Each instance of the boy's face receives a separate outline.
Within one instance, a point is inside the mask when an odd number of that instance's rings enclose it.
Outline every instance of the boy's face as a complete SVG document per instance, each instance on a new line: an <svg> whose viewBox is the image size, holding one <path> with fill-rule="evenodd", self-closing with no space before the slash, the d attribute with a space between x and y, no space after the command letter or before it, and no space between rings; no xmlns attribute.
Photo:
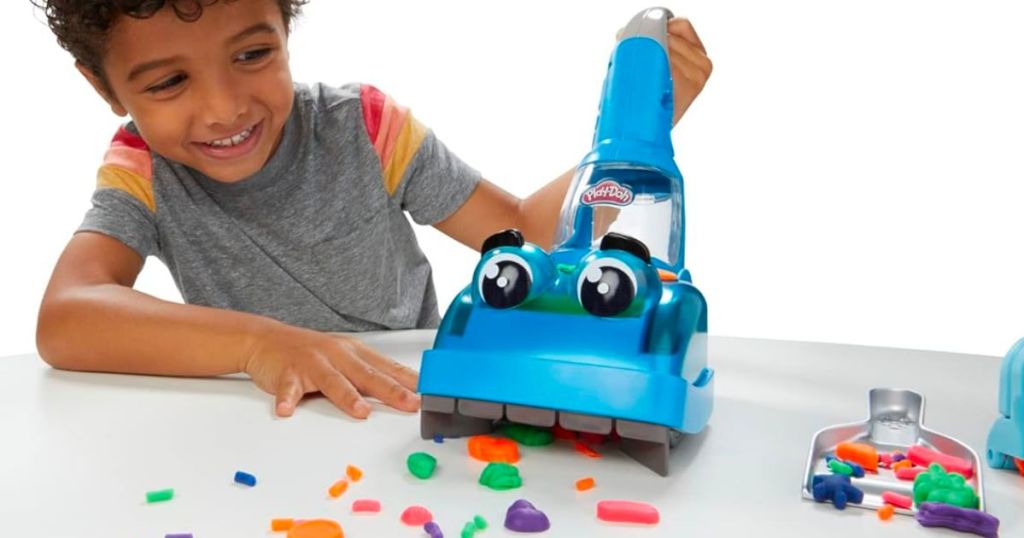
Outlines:
<svg viewBox="0 0 1024 538"><path fill-rule="evenodd" d="M288 61L286 28L275 0L240 0L233 2L220 1L205 7L199 20L192 22L183 21L168 7L145 20L122 16L111 29L103 67L113 95L105 96L117 114L129 114L152 150L170 159L189 166L220 182L237 182L257 172L273 154L291 109L294 95ZM86 73L96 87L97 81Z"/></svg>

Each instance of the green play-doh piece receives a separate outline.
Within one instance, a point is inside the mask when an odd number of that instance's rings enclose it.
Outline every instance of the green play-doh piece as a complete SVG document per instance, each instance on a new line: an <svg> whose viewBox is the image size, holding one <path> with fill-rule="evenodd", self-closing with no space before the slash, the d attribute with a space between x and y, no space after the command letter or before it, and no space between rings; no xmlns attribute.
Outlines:
<svg viewBox="0 0 1024 538"><path fill-rule="evenodd" d="M424 452L416 452L408 456L407 461L407 467L411 474L421 479L427 479L431 477L436 467L437 463L436 458Z"/></svg>
<svg viewBox="0 0 1024 538"><path fill-rule="evenodd" d="M976 492L967 482L965 477L958 473L947 473L939 463L932 463L926 472L920 473L915 479L913 487L914 504L926 502L936 502L971 509L977 509L979 502Z"/></svg>
<svg viewBox="0 0 1024 538"><path fill-rule="evenodd" d="M512 465L505 463L490 463L485 468L481 474L479 479L479 483L492 489L497 490L505 490L517 488L523 484L517 468Z"/></svg>
<svg viewBox="0 0 1024 538"><path fill-rule="evenodd" d="M525 446L542 446L550 444L554 441L554 435L550 430L522 424L506 424L501 427L500 431L506 436Z"/></svg>
<svg viewBox="0 0 1024 538"><path fill-rule="evenodd" d="M847 476L851 476L853 473L852 467L849 465L837 459L833 459L828 463L828 467L832 470L833 473Z"/></svg>
<svg viewBox="0 0 1024 538"><path fill-rule="evenodd" d="M464 526L460 534L460 538L473 538L474 535L477 529L473 522L467 522Z"/></svg>
<svg viewBox="0 0 1024 538"><path fill-rule="evenodd" d="M174 495L174 489L166 489L160 490L150 491L146 493L146 499L147 503L151 503L167 501L172 499Z"/></svg>
<svg viewBox="0 0 1024 538"><path fill-rule="evenodd" d="M473 523L478 530L482 530L486 529L488 525L486 520L480 515L475 515L473 519Z"/></svg>

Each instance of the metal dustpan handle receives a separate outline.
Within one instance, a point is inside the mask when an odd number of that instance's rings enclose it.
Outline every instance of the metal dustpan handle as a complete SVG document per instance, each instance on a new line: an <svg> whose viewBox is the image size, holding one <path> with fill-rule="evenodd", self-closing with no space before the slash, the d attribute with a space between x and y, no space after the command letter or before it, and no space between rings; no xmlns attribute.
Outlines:
<svg viewBox="0 0 1024 538"><path fill-rule="evenodd" d="M909 446L916 444L920 436L924 414L924 397L919 393L910 390L882 388L877 388L869 391L869 424L870 436L874 442L881 444Z"/></svg>

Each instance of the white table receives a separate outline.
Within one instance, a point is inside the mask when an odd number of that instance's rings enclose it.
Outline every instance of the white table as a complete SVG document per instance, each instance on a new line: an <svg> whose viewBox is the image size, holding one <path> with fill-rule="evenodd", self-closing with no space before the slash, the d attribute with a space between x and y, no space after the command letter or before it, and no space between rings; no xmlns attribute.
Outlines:
<svg viewBox="0 0 1024 538"><path fill-rule="evenodd" d="M268 532L271 517L327 517L341 521L347 537L427 535L398 521L401 510L412 503L428 506L448 537L456 536L474 514L482 514L491 524L478 538L516 535L502 527L505 510L516 498L527 498L549 515L553 525L547 536L951 536L957 533L924 529L906 516L882 523L871 510L837 510L800 499L800 488L811 435L823 426L866 418L868 388L895 385L920 391L926 398L925 425L982 450L996 409L999 358L839 345L712 337L709 350L717 381L716 407L708 430L686 440L673 452L670 477L663 479L607 446L602 459L586 459L565 442L542 448L522 448L522 489L494 492L475 483L484 464L468 459L464 439L437 444L419 439L418 417L378 407L370 420L361 423L345 417L322 398L305 401L292 419L274 419L271 398L245 379L183 379L52 371L34 355L0 359L0 516L4 536L87 537L163 537L165 533L191 532L198 538L282 536ZM1002 520L1001 536L1024 536L1024 479L1014 473L985 470L988 510ZM644 501L659 507L663 522L654 528L604 524L595 518L595 502L609 497ZM414 365L434 337L430 331L364 335L366 340L391 356ZM430 452L440 460L436 477L422 482L405 471L405 456L416 451ZM366 475L338 500L327 498L327 487L344 474L347 463L361 467ZM356 498L378 498L384 507L378 516L352 515L348 508ZM146 505L145 491L174 487L173 501ZM250 489L231 482L236 469L254 473L259 485ZM595 490L575 492L574 481L589 474L598 481Z"/></svg>

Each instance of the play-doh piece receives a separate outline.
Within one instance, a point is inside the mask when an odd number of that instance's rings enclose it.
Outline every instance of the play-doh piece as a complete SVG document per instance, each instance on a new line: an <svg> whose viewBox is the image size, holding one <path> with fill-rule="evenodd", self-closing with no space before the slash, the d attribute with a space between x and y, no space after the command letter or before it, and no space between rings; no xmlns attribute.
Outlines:
<svg viewBox="0 0 1024 538"><path fill-rule="evenodd" d="M575 450L580 453L590 458L599 458L602 456L586 444L581 441L577 441L575 444Z"/></svg>
<svg viewBox="0 0 1024 538"><path fill-rule="evenodd" d="M443 444L444 440L443 436L439 434L440 435L436 435L433 437L433 441L437 444Z"/></svg>
<svg viewBox="0 0 1024 538"><path fill-rule="evenodd" d="M865 469L860 465L854 462L850 461L843 461L842 463L846 464L851 470L851 476L854 478L861 478L865 476Z"/></svg>
<svg viewBox="0 0 1024 538"><path fill-rule="evenodd" d="M910 509L913 504L913 500L911 497L903 495L890 491L886 491L882 493L882 498L883 502L887 503L899 508Z"/></svg>
<svg viewBox="0 0 1024 538"><path fill-rule="evenodd" d="M962 532L972 533L987 538L994 538L998 537L999 520L992 515L972 509L967 509L940 503L925 502L919 505L916 518L919 524L928 527L943 527Z"/></svg>
<svg viewBox="0 0 1024 538"><path fill-rule="evenodd" d="M854 473L851 467L845 463L837 459L832 459L834 460L829 461L828 466L831 471L836 474L847 476L850 476Z"/></svg>
<svg viewBox="0 0 1024 538"><path fill-rule="evenodd" d="M915 464L924 467L928 467L933 463L939 463L947 472L958 473L969 479L973 476L974 472L971 462L964 459L948 455L928 448L920 445L915 445L908 450L907 458Z"/></svg>
<svg viewBox="0 0 1024 538"><path fill-rule="evenodd" d="M959 473L947 473L939 463L933 463L928 466L928 471L918 475L914 482L913 489L914 502L919 505L925 502L949 504L960 507L973 509L978 507L979 500L974 490Z"/></svg>
<svg viewBox="0 0 1024 538"><path fill-rule="evenodd" d="M577 436L576 432L571 431L564 428L556 424L551 430L553 435L556 439L571 440L576 440Z"/></svg>
<svg viewBox="0 0 1024 538"><path fill-rule="evenodd" d="M379 513L381 509L381 504L379 500L369 499L359 499L352 502L351 511L355 513Z"/></svg>
<svg viewBox="0 0 1024 538"><path fill-rule="evenodd" d="M443 534L439 526L436 522L432 521L427 521L423 526L424 531L432 538L443 538Z"/></svg>
<svg viewBox="0 0 1024 538"><path fill-rule="evenodd" d="M435 470L437 465L437 460L429 454L422 452L417 452L408 456L407 461L407 467L411 474L421 479L427 479L431 477Z"/></svg>
<svg viewBox="0 0 1024 538"><path fill-rule="evenodd" d="M897 451L891 454L891 458L893 463L894 463L905 460L906 459L906 455L901 452Z"/></svg>
<svg viewBox="0 0 1024 538"><path fill-rule="evenodd" d="M883 506L878 509L877 514L879 519L884 521L889 520L893 517L895 510L894 506L888 504Z"/></svg>
<svg viewBox="0 0 1024 538"><path fill-rule="evenodd" d="M653 506L646 503L622 500L602 500L597 503L597 518L603 521L625 523L656 524L660 522L660 516L658 510Z"/></svg>
<svg viewBox="0 0 1024 538"><path fill-rule="evenodd" d="M1014 458L1014 463L1019 473L1023 476L1024 476L1024 459Z"/></svg>
<svg viewBox="0 0 1024 538"><path fill-rule="evenodd" d="M601 445L607 441L608 436L600 434L588 432L580 432L578 436L579 440L588 445L592 446L597 445Z"/></svg>
<svg viewBox="0 0 1024 538"><path fill-rule="evenodd" d="M837 510L844 510L848 503L859 504L863 501L863 491L852 485L849 476L837 474L828 475L824 474L814 475L812 482L812 492L815 502L824 502L831 501Z"/></svg>
<svg viewBox="0 0 1024 538"><path fill-rule="evenodd" d="M550 429L521 424L505 424L500 430L502 434L525 446L544 446L550 444L554 441L554 436Z"/></svg>
<svg viewBox="0 0 1024 538"><path fill-rule="evenodd" d="M169 534L166 534L164 538L193 538L193 534L191 533L173 533Z"/></svg>
<svg viewBox="0 0 1024 538"><path fill-rule="evenodd" d="M294 520L291 518L276 518L271 520L271 530L276 532L285 531L289 530L294 524Z"/></svg>
<svg viewBox="0 0 1024 538"><path fill-rule="evenodd" d="M470 455L476 459L488 462L515 463L519 461L518 446L515 441L508 439L498 438L486 435L478 435L469 438L467 445Z"/></svg>
<svg viewBox="0 0 1024 538"><path fill-rule="evenodd" d="M519 475L519 471L515 466L505 463L490 463L483 470L479 478L479 483L489 488L496 490L504 490L517 488L522 485L522 481Z"/></svg>
<svg viewBox="0 0 1024 538"><path fill-rule="evenodd" d="M507 509L504 525L507 529L519 532L526 532L533 533L547 531L550 527L550 523L547 516L528 501L524 499L518 499Z"/></svg>
<svg viewBox="0 0 1024 538"><path fill-rule="evenodd" d="M357 482L361 479L363 475L363 471L357 467L350 465L348 465L346 469L346 476L353 482Z"/></svg>
<svg viewBox="0 0 1024 538"><path fill-rule="evenodd" d="M901 469L908 469L914 466L913 462L907 459L905 459L894 463L891 467L892 471L897 471Z"/></svg>
<svg viewBox="0 0 1024 538"><path fill-rule="evenodd" d="M853 462L862 466L865 470L872 471L876 471L878 463L878 455L877 451L873 446L861 443L842 442L836 448L835 453L838 458L844 461Z"/></svg>
<svg viewBox="0 0 1024 538"><path fill-rule="evenodd" d="M256 479L254 475L241 471L236 471L234 478L234 482L251 487L256 486Z"/></svg>
<svg viewBox="0 0 1024 538"><path fill-rule="evenodd" d="M475 515L473 519L473 523L475 527L479 530L483 530L487 528L488 524L485 518L480 515Z"/></svg>
<svg viewBox="0 0 1024 538"><path fill-rule="evenodd" d="M347 490L349 483L347 479L340 479L331 485L328 491L330 497L335 498L339 497Z"/></svg>
<svg viewBox="0 0 1024 538"><path fill-rule="evenodd" d="M327 519L311 519L295 523L288 532L287 538L344 538L344 534L339 523L333 520Z"/></svg>
<svg viewBox="0 0 1024 538"><path fill-rule="evenodd" d="M146 503L164 502L172 499L174 495L174 491L172 487L167 489L146 492Z"/></svg>
<svg viewBox="0 0 1024 538"><path fill-rule="evenodd" d="M911 481L915 480L918 475L926 471L927 469L920 467L908 467L895 470L895 474L898 479Z"/></svg>
<svg viewBox="0 0 1024 538"><path fill-rule="evenodd" d="M474 524L470 521L465 524L460 534L460 538L472 538L477 530Z"/></svg>
<svg viewBox="0 0 1024 538"><path fill-rule="evenodd" d="M883 454L879 454L879 466L886 467L884 468L889 468L894 462L891 454L885 453L881 453Z"/></svg>
<svg viewBox="0 0 1024 538"><path fill-rule="evenodd" d="M407 525L414 526L421 526L433 519L433 517L429 510L422 506L414 505L406 508L402 513L400 517L401 521Z"/></svg>
<svg viewBox="0 0 1024 538"><path fill-rule="evenodd" d="M577 491L585 491L591 489L595 486L595 480L591 477L586 477L576 481L575 486Z"/></svg>

